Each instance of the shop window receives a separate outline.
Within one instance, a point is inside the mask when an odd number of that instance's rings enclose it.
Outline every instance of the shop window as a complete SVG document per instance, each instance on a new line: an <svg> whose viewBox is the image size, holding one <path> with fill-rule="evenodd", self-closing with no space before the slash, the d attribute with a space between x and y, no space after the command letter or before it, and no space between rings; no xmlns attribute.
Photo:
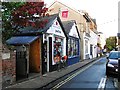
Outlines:
<svg viewBox="0 0 120 90"><path fill-rule="evenodd" d="M71 56L75 55L73 54L74 50L74 41L75 40L71 39Z"/></svg>
<svg viewBox="0 0 120 90"><path fill-rule="evenodd" d="M54 46L54 60L56 57L57 53L59 52L61 57L62 55L63 57L63 39L59 37L55 37ZM57 62L55 60L54 61Z"/></svg>
<svg viewBox="0 0 120 90"><path fill-rule="evenodd" d="M78 52L79 50L78 51L79 47L78 46L79 42L78 44L78 39L73 38L69 38L68 43L68 56L70 57L75 56L79 54Z"/></svg>

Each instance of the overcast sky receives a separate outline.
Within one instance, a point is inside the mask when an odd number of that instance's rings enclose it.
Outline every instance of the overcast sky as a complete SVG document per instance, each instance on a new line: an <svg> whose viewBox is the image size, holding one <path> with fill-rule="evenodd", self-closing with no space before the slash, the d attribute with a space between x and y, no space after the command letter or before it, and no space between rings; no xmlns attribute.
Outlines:
<svg viewBox="0 0 120 90"><path fill-rule="evenodd" d="M57 1L62 2L64 4L74 9L79 10L84 10L88 12L91 17L96 19L97 25L98 30L97 28L97 30L104 33L105 37L114 36L116 36L118 32L118 3L120 0L57 0ZM49 6L56 0L45 0L44 1L47 5L48 6Z"/></svg>

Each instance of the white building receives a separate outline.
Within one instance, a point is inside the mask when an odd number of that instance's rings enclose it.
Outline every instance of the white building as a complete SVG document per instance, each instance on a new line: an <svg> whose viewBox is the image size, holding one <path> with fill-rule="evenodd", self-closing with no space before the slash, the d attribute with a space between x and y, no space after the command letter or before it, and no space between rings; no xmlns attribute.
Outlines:
<svg viewBox="0 0 120 90"><path fill-rule="evenodd" d="M90 30L90 37L91 35L90 40L90 58L95 58L97 55L97 44L98 36L96 31L94 31Z"/></svg>
<svg viewBox="0 0 120 90"><path fill-rule="evenodd" d="M98 43L101 45L102 49L103 49L106 44L106 39L103 33L101 32L99 32L98 35Z"/></svg>

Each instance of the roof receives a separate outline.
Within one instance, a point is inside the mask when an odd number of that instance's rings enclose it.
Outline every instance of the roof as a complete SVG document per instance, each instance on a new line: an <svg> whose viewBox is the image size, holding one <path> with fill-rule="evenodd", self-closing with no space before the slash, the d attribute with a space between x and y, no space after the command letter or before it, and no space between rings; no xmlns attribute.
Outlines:
<svg viewBox="0 0 120 90"><path fill-rule="evenodd" d="M42 20L46 20L47 18L48 22L45 26L44 28L36 28L31 26L20 29L18 33L17 32L16 36L20 36L25 35L23 36L28 35L32 35L30 36L36 35L34 36L39 35L40 35L46 32L53 24L55 19L57 19L66 37L67 37L67 33L66 35L65 30L62 23L60 17L59 19L59 14L52 14L54 15L46 16L43 18L42 19Z"/></svg>
<svg viewBox="0 0 120 90"><path fill-rule="evenodd" d="M40 20L48 20L48 22L45 26L44 28L37 28L30 26L23 28L21 28L17 34L23 35L24 34L40 34L46 32L53 23L54 21L58 16L58 14L53 14L55 15L45 16L44 18L40 18Z"/></svg>
<svg viewBox="0 0 120 90"><path fill-rule="evenodd" d="M92 20L96 26L96 19L92 19Z"/></svg>
<svg viewBox="0 0 120 90"><path fill-rule="evenodd" d="M63 27L65 28L66 35L67 34L68 36L71 29L74 24L74 22L72 21L65 21L61 23L63 23Z"/></svg>
<svg viewBox="0 0 120 90"><path fill-rule="evenodd" d="M86 19L87 22L91 22L91 21L88 15L85 14L85 15L82 16Z"/></svg>
<svg viewBox="0 0 120 90"><path fill-rule="evenodd" d="M100 33L96 30L92 30L95 34L99 34Z"/></svg>
<svg viewBox="0 0 120 90"><path fill-rule="evenodd" d="M16 36L12 37L6 41L7 44L14 45L28 45L34 41L38 38L40 37L38 36Z"/></svg>
<svg viewBox="0 0 120 90"><path fill-rule="evenodd" d="M73 25L74 25L74 22L76 24L75 20L71 20L69 21L63 21L62 23L65 30L65 32L67 35L68 36L69 36L70 30L71 30ZM79 31L78 33L78 28L76 27L77 32L80 39Z"/></svg>
<svg viewBox="0 0 120 90"><path fill-rule="evenodd" d="M53 5L58 3L68 8L81 15L81 12L80 14L79 10L74 9L70 7L69 6L62 3L58 1L56 1L52 3L48 8L52 7Z"/></svg>

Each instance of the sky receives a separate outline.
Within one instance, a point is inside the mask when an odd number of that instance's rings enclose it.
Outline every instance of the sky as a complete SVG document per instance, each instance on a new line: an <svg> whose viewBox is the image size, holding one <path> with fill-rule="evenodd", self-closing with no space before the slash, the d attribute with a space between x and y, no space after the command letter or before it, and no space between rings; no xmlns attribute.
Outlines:
<svg viewBox="0 0 120 90"><path fill-rule="evenodd" d="M105 37L106 38L110 37L111 36L117 36L118 30L118 3L120 0L57 0L58 1L74 9L79 10L84 10L88 12L91 17L96 19L97 26L97 30L100 32L103 32L103 34ZM56 1L56 0L44 0L44 1L46 4L48 8L52 3Z"/></svg>

